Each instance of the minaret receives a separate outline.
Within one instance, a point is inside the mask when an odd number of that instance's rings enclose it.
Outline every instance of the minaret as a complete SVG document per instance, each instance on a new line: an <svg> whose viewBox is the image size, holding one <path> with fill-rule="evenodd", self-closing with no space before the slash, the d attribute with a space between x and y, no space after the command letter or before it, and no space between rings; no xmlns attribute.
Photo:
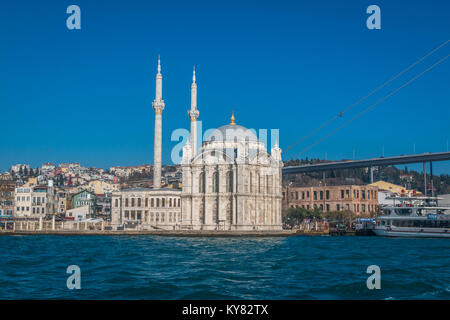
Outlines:
<svg viewBox="0 0 450 320"><path fill-rule="evenodd" d="M155 99L152 104L153 108L155 112L155 120L154 143L154 161L153 184L153 188L161 188L161 163L162 141L162 112L165 106L164 102L162 99L162 76L161 71L160 58L158 54L158 65L156 79L156 90Z"/></svg>
<svg viewBox="0 0 450 320"><path fill-rule="evenodd" d="M188 114L190 118L190 138L192 149L192 157L195 157L197 150L197 119L199 115L199 111L197 109L197 87L195 73L195 68L194 66L193 73L193 78L191 86L191 107L189 111L188 110Z"/></svg>

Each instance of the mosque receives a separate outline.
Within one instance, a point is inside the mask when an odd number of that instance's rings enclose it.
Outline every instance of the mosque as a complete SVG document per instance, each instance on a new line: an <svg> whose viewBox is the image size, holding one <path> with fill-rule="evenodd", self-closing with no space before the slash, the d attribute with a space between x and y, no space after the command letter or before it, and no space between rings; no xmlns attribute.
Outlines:
<svg viewBox="0 0 450 320"><path fill-rule="evenodd" d="M162 77L159 56L156 79L156 95L152 105L155 113L154 152L154 175L153 188L143 188L127 189L112 193L112 225L114 229L131 228L142 230L195 230L250 231L263 230L274 231L282 229L281 212L282 205L281 172L282 165L281 150L276 144L269 154L265 146L251 130L237 124L233 113L230 123L214 130L197 151L197 121L199 114L197 107L197 90L196 77L194 68L191 89L191 105L188 115L190 119L190 140L182 149L182 190L161 187L162 116L165 105L162 95Z"/></svg>

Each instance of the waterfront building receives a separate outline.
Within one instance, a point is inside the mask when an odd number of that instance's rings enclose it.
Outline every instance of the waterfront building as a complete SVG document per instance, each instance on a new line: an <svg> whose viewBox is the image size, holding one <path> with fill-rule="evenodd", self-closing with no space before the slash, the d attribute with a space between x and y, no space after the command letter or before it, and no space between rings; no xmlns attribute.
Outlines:
<svg viewBox="0 0 450 320"><path fill-rule="evenodd" d="M49 197L48 193L49 187L45 186L36 186L34 187L19 187L15 188L15 210L14 212L15 216L21 217L25 216L30 217L36 217L43 216L49 212L51 207L51 202L48 201Z"/></svg>
<svg viewBox="0 0 450 320"><path fill-rule="evenodd" d="M282 230L281 213L281 170L282 166L281 155L281 150L277 145L272 149L270 155L266 150L264 143L259 142L255 134L245 127L236 124L233 114L230 124L221 127L212 132L194 158L190 143L183 148L183 156L182 167L183 171L182 202L183 228L197 230L239 230L243 231L262 230Z"/></svg>
<svg viewBox="0 0 450 320"><path fill-rule="evenodd" d="M283 206L284 210L291 208L319 209L324 212L337 211L350 211L358 215L369 215L377 212L378 206L378 188L373 186L363 185L343 185L341 186L329 186L307 187L285 187L283 190Z"/></svg>
<svg viewBox="0 0 450 320"><path fill-rule="evenodd" d="M95 194L96 198L96 205L94 215L94 217L99 217L104 219L102 220L110 220L111 216L111 202L112 200L111 193L106 193L108 194Z"/></svg>
<svg viewBox="0 0 450 320"><path fill-rule="evenodd" d="M90 209L89 205L85 205L85 206L78 207L70 209L67 210L66 215L66 219L68 220L72 220L77 221L84 220L88 218L90 214Z"/></svg>
<svg viewBox="0 0 450 320"><path fill-rule="evenodd" d="M89 215L93 215L95 211L96 201L96 197L94 193L87 190L83 190L77 193L76 193L71 196L71 207L72 209L80 207L88 206L89 208Z"/></svg>
<svg viewBox="0 0 450 320"><path fill-rule="evenodd" d="M15 185L13 182L9 181L1 181L0 184L0 216L12 216L14 213L14 197Z"/></svg>
<svg viewBox="0 0 450 320"><path fill-rule="evenodd" d="M193 81L191 87L191 108L189 112L191 124L191 139L183 149L182 172L182 221L184 229L201 230L281 230L282 226L281 217L281 149L275 146L269 155L263 142L259 142L255 134L248 129L235 123L234 113L231 118L231 123L214 130L197 153L197 133L196 121L199 114L197 107L197 87L194 68Z"/></svg>
<svg viewBox="0 0 450 320"><path fill-rule="evenodd" d="M55 205L56 213L61 215L65 215L67 209L68 203L67 199L68 197L68 193L64 188L60 187L56 187L55 190Z"/></svg>
<svg viewBox="0 0 450 320"><path fill-rule="evenodd" d="M143 230L161 229L174 230L179 230L181 223L181 209L180 190L165 188L156 189L146 188L134 188L122 190L118 192L113 192L112 197L112 208L111 215L112 219L111 224L116 227L119 226L124 226L128 228L137 228Z"/></svg>

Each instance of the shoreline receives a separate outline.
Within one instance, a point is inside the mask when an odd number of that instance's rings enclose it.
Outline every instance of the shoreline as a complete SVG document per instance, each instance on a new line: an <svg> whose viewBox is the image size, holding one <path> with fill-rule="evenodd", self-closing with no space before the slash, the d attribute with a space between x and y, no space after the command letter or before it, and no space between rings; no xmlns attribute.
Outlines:
<svg viewBox="0 0 450 320"><path fill-rule="evenodd" d="M18 231L1 231L0 236L27 235L49 235L72 236L94 235L109 236L135 235L133 236L145 235L170 236L177 237L283 237L303 235L308 235L310 234L300 233L292 230L274 231L244 231L246 232L238 231L176 231L168 230L136 231L132 230L128 231L121 231L79 230L70 231L68 230L61 231L55 230L22 230Z"/></svg>

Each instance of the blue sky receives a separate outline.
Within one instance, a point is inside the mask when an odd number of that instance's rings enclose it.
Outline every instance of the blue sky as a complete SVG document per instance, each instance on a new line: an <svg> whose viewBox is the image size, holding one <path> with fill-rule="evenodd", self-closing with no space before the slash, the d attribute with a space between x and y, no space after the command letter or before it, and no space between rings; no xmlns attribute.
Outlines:
<svg viewBox="0 0 450 320"><path fill-rule="evenodd" d="M157 54L161 54L163 78L163 97L167 105L163 115L163 163L170 163L170 152L177 143L169 141L172 130L189 127L188 113L192 67L196 65L200 116L205 129L227 124L232 110L236 111L236 122L249 128L280 129L280 147L284 149L450 38L449 1L158 1L3 1L0 5L0 102L2 121L0 169L5 170L15 163L28 163L35 167L46 161L56 163L74 161L90 166L136 165L153 162L154 113L150 105L153 99ZM445 62L301 156L337 159L367 158L381 155L383 148L385 156L413 153L414 145L417 153L445 151L450 134L450 61ZM283 155L286 161L450 52L449 44L332 124ZM81 30L67 30L66 25L66 7L74 3L81 8ZM368 30L366 9L371 3L381 7L381 30ZM435 173L450 172L450 162L434 164Z"/></svg>

